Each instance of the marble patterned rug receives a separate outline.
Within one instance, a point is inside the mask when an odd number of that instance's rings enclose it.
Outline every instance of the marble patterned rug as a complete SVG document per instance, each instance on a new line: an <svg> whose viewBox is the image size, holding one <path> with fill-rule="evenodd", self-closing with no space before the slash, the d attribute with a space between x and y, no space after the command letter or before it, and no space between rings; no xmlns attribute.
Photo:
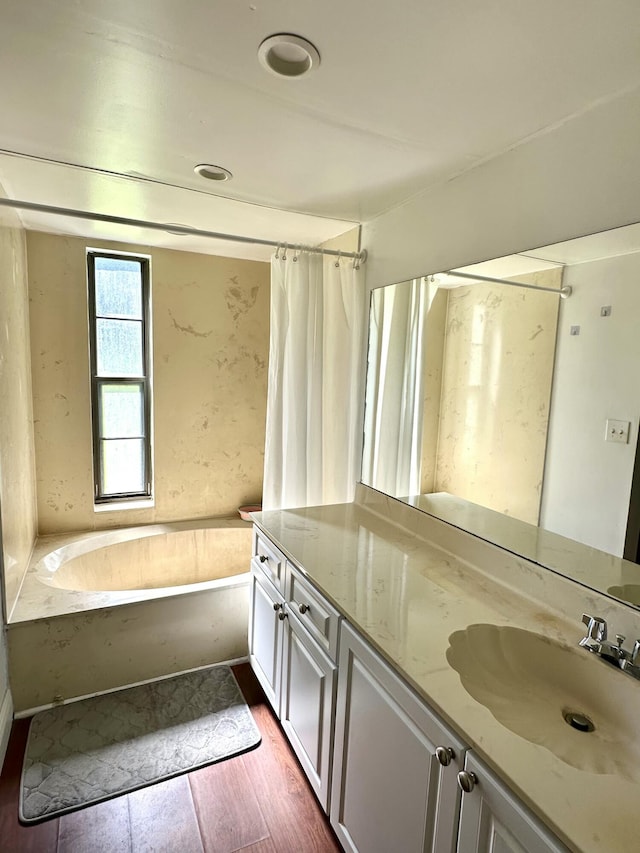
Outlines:
<svg viewBox="0 0 640 853"><path fill-rule="evenodd" d="M260 743L260 734L229 666L206 669L68 704L38 713L32 718L22 772L19 813L21 823L32 823L108 799L249 750Z"/></svg>

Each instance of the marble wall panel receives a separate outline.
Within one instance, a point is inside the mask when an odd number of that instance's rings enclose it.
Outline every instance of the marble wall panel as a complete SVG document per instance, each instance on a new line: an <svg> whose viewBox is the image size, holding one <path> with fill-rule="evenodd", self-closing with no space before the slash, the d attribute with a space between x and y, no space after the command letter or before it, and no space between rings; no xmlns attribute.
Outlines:
<svg viewBox="0 0 640 853"><path fill-rule="evenodd" d="M15 213L3 208L0 212L0 498L2 521L2 536L5 604L7 613L11 611L27 566L37 533L29 335L29 314L25 234Z"/></svg>
<svg viewBox="0 0 640 853"><path fill-rule="evenodd" d="M151 255L152 279L155 507L94 513L90 418L86 260L87 240L30 232L28 238L35 432L40 534L235 513L237 506L260 500L262 485L269 334L269 267L267 263L94 241L92 247Z"/></svg>
<svg viewBox="0 0 640 853"><path fill-rule="evenodd" d="M421 493L430 493L434 491L440 418L440 404L441 400L446 321L449 290L437 289L430 294L429 307L425 327L426 342L425 367L425 392L423 422L422 460L421 467Z"/></svg>
<svg viewBox="0 0 640 853"><path fill-rule="evenodd" d="M433 490L447 492L534 524L538 522L552 383L559 299L554 294L501 285L481 284L450 290L447 318L436 476ZM551 270L525 277L527 282L545 286L560 287L562 270Z"/></svg>

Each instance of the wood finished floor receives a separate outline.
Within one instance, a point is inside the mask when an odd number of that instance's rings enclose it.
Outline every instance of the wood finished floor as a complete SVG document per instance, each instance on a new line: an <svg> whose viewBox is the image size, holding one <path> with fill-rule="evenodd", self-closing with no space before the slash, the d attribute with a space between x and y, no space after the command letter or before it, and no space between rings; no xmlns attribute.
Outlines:
<svg viewBox="0 0 640 853"><path fill-rule="evenodd" d="M85 809L26 828L18 822L19 783L29 720L14 721L0 782L0 852L5 853L236 853L338 853L342 850L313 794L299 765L248 664L232 668L263 736L258 748L247 753Z"/></svg>

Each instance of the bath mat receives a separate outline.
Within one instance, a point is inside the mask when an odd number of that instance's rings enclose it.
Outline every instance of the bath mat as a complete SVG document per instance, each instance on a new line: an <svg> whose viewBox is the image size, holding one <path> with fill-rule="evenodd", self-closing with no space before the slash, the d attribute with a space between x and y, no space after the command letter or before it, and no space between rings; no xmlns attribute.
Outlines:
<svg viewBox="0 0 640 853"><path fill-rule="evenodd" d="M194 672L53 708L36 714L31 721L21 780L19 816L22 823L32 823L108 799L249 750L260 743L260 734L228 665Z"/></svg>

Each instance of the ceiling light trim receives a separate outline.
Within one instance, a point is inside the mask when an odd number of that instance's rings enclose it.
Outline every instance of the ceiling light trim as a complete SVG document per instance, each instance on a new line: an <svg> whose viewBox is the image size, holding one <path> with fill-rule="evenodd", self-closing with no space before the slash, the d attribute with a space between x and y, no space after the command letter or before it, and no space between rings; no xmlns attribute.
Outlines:
<svg viewBox="0 0 640 853"><path fill-rule="evenodd" d="M199 164L194 167L194 172L198 175L208 180L219 182L223 182L233 178L233 174L228 170L220 166L209 164Z"/></svg>
<svg viewBox="0 0 640 853"><path fill-rule="evenodd" d="M298 79L308 74L320 65L320 55L316 47L306 39L298 35L287 33L279 33L268 37L261 43L258 49L258 59L262 66L268 71L276 76L288 79Z"/></svg>

